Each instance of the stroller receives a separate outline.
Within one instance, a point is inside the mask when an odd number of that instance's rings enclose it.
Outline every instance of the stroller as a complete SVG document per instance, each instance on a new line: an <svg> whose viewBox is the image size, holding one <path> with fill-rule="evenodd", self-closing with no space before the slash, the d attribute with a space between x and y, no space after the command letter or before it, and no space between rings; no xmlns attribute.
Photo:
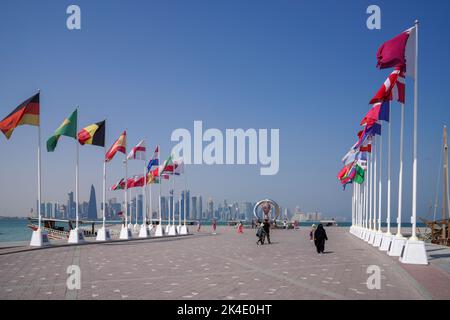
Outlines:
<svg viewBox="0 0 450 320"><path fill-rule="evenodd" d="M256 235L258 238L257 245L261 244L262 245L263 245L265 240L266 234L266 233L262 225L257 229Z"/></svg>

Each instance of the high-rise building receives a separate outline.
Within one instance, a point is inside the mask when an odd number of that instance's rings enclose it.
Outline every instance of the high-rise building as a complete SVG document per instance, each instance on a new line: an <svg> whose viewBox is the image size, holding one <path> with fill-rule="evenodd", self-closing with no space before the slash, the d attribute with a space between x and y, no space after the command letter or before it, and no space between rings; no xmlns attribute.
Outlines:
<svg viewBox="0 0 450 320"><path fill-rule="evenodd" d="M46 202L46 216L49 218L54 218L53 213L53 208L52 203L48 202L47 204Z"/></svg>
<svg viewBox="0 0 450 320"><path fill-rule="evenodd" d="M207 206L207 219L210 219L215 218L214 207L214 203L212 198L211 197L208 199Z"/></svg>
<svg viewBox="0 0 450 320"><path fill-rule="evenodd" d="M198 213L196 217L196 219L202 219L204 218L203 213L202 200L202 196L199 196L198 199Z"/></svg>
<svg viewBox="0 0 450 320"><path fill-rule="evenodd" d="M66 208L66 218L69 219L74 219L75 217L75 211L76 209L74 199L74 195L73 191L72 191L68 193L68 200Z"/></svg>
<svg viewBox="0 0 450 320"><path fill-rule="evenodd" d="M198 212L197 199L199 199L195 196L192 196L191 199L192 208L191 209L189 218L190 220L199 219L198 216Z"/></svg>
<svg viewBox="0 0 450 320"><path fill-rule="evenodd" d="M190 191L188 190L183 190L181 194L181 219L184 219L185 213L185 209L186 211L186 218L188 219L192 218L190 216L190 200L189 202L190 196Z"/></svg>
<svg viewBox="0 0 450 320"><path fill-rule="evenodd" d="M143 207L144 202L143 200L143 196L144 195L140 194L137 197L137 211L138 219L142 219L143 217L144 208Z"/></svg>
<svg viewBox="0 0 450 320"><path fill-rule="evenodd" d="M90 196L88 205L87 218L90 220L97 220L97 204L96 200L95 189L93 185L91 185Z"/></svg>

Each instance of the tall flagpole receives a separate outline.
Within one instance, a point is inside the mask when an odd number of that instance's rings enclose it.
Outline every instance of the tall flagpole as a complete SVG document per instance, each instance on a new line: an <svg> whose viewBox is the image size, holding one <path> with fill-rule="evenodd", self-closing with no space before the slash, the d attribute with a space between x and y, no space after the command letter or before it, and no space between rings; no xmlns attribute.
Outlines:
<svg viewBox="0 0 450 320"><path fill-rule="evenodd" d="M372 147L372 151L370 156L369 167L369 186L368 190L369 198L368 210L367 225L367 229L370 230L372 229L371 224L372 226L372 215L373 209L372 211L373 193L373 183L372 185L373 177L373 148L373 138L371 143Z"/></svg>
<svg viewBox="0 0 450 320"><path fill-rule="evenodd" d="M387 185L387 220L386 218L387 226L387 231L386 233L389 237L391 234L390 230L391 214L391 118L390 113L392 112L389 112L388 123L388 165L387 180L388 178ZM389 109L391 109L391 102L389 102Z"/></svg>
<svg viewBox="0 0 450 320"><path fill-rule="evenodd" d="M352 195L352 229L355 225L355 186L353 183L352 190L353 190Z"/></svg>
<svg viewBox="0 0 450 320"><path fill-rule="evenodd" d="M370 191L370 186L371 162L371 153L372 152L368 153L367 170L366 189L365 187L366 199L365 212L366 210L365 219L365 224L364 228L367 229L368 229L369 224L368 223L369 211L370 209L369 204L370 196L369 189Z"/></svg>
<svg viewBox="0 0 450 320"><path fill-rule="evenodd" d="M397 232L396 237L399 238L403 238L401 231L401 224L402 204L402 200L403 178L403 159L404 129L405 107L404 103L401 103L401 110L400 133L400 150L399 148L400 154L399 171L398 200L397 223Z"/></svg>
<svg viewBox="0 0 450 320"><path fill-rule="evenodd" d="M75 139L76 147L76 229L78 233L79 221L79 144L77 139Z"/></svg>
<svg viewBox="0 0 450 320"><path fill-rule="evenodd" d="M418 240L416 234L416 220L417 198L417 138L418 106L418 47L419 27L419 23L417 19L415 22L416 31L415 44L415 64L414 95L414 123L413 162L413 182L412 205L412 215L411 219L412 227L412 233L411 240Z"/></svg>
<svg viewBox="0 0 450 320"><path fill-rule="evenodd" d="M378 202L378 232L381 232L381 223L382 203L382 137L380 134L379 145L379 175Z"/></svg>
<svg viewBox="0 0 450 320"><path fill-rule="evenodd" d="M191 202L190 201L190 200L187 193L187 178L184 161L183 159L183 171L185 179L185 193L184 210L184 226L186 226L187 222L187 213L188 215L187 208L187 201Z"/></svg>
<svg viewBox="0 0 450 320"><path fill-rule="evenodd" d="M41 209L41 185L42 187L41 180L41 124L39 120L38 133L37 156L38 160L38 209L37 207L38 213L38 230L41 231L42 216ZM40 90L38 90L39 96L40 94Z"/></svg>
<svg viewBox="0 0 450 320"><path fill-rule="evenodd" d="M374 159L373 170L374 175L373 178L373 213L372 230L375 231L376 229L377 208L377 152L376 137L374 137L373 144Z"/></svg>
<svg viewBox="0 0 450 320"><path fill-rule="evenodd" d="M162 220L161 203L161 191L162 179L162 175L160 171L159 173L161 163L160 162L160 155L161 149L160 151L160 146L158 146L158 170L159 188L159 224L161 227L162 229Z"/></svg>

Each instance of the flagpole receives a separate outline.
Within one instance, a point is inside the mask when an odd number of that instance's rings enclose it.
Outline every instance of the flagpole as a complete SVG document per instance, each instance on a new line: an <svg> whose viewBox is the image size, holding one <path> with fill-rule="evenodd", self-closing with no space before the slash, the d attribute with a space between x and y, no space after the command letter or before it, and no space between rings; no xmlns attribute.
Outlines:
<svg viewBox="0 0 450 320"><path fill-rule="evenodd" d="M374 159L373 174L374 172L373 181L373 213L372 230L376 232L376 228L377 208L377 152L376 137L374 137L373 144Z"/></svg>
<svg viewBox="0 0 450 320"><path fill-rule="evenodd" d="M378 199L378 232L381 232L381 221L382 201L382 137L380 134L379 145L379 180Z"/></svg>
<svg viewBox="0 0 450 320"><path fill-rule="evenodd" d="M188 199L187 192L187 177L186 172L184 166L184 162L183 164L183 171L185 179L185 193L184 210L184 226L186 226L187 222L187 213L188 215L187 208L187 201L190 201L190 199Z"/></svg>
<svg viewBox="0 0 450 320"><path fill-rule="evenodd" d="M75 139L76 147L76 229L78 233L79 221L79 146L78 141L79 140Z"/></svg>
<svg viewBox="0 0 450 320"><path fill-rule="evenodd" d="M416 220L417 198L417 138L418 106L418 47L419 27L419 23L417 19L415 22L416 31L415 44L415 64L414 95L414 131L413 164L413 183L412 206L412 215L411 219L412 225L412 235L410 239L417 241L418 239L416 235Z"/></svg>
<svg viewBox="0 0 450 320"><path fill-rule="evenodd" d="M371 151L368 155L367 175L366 188L366 208L365 225L365 229L368 229L369 225L369 216L370 208L369 204L371 200L370 186L371 178L371 159L372 161Z"/></svg>
<svg viewBox="0 0 450 320"><path fill-rule="evenodd" d="M42 216L41 209L41 158L41 125L39 122L38 131L38 143L37 148L38 168L38 218L38 230L41 231ZM38 93L40 93L40 90L38 90Z"/></svg>
<svg viewBox="0 0 450 320"><path fill-rule="evenodd" d="M158 169L159 187L159 224L161 227L162 229L162 220L161 203L161 194L162 176L160 171L159 173L160 164L161 166L160 159L160 146L158 146Z"/></svg>
<svg viewBox="0 0 450 320"><path fill-rule="evenodd" d="M387 188L387 220L386 218L387 226L387 230L386 235L390 236L391 234L390 230L391 216L391 118L390 113L389 111L388 123L388 170L387 177L388 175ZM391 102L389 102L389 110L391 109Z"/></svg>
<svg viewBox="0 0 450 320"><path fill-rule="evenodd" d="M398 201L397 224L397 232L396 237L399 238L403 238L401 231L401 222L402 204L402 200L403 178L403 159L404 129L405 107L404 103L401 103L401 113L400 136L400 159L399 170Z"/></svg>
<svg viewBox="0 0 450 320"><path fill-rule="evenodd" d="M355 225L355 185L353 185L352 188L353 192L352 193L352 229Z"/></svg>

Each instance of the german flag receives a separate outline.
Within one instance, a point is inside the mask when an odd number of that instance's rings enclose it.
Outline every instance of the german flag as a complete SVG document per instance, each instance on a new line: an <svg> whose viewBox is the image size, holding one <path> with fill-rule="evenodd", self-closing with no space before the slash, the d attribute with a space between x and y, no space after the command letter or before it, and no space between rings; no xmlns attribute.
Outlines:
<svg viewBox="0 0 450 320"><path fill-rule="evenodd" d="M10 138L15 128L21 125L26 125L39 126L40 124L39 120L40 106L40 93L38 93L33 96L22 103L13 111L0 122L0 129L8 140Z"/></svg>
<svg viewBox="0 0 450 320"><path fill-rule="evenodd" d="M105 145L105 120L91 125L84 128L78 132L78 140L81 145L88 144L104 147Z"/></svg>

